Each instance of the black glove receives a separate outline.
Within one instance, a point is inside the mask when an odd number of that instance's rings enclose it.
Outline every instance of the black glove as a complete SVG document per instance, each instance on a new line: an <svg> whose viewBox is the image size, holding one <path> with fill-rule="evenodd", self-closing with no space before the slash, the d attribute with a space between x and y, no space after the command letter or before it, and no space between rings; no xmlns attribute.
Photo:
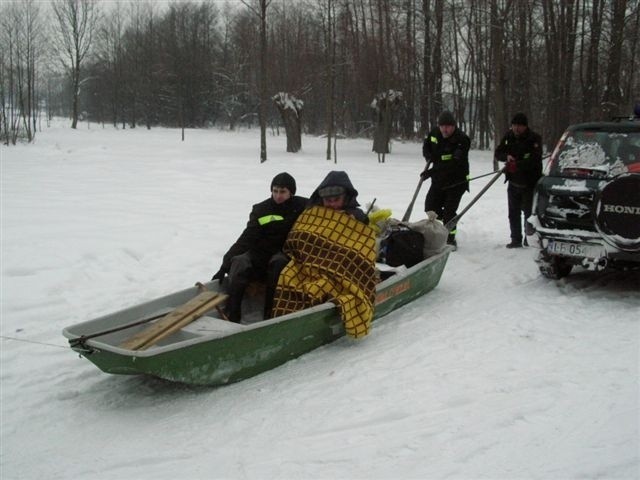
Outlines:
<svg viewBox="0 0 640 480"><path fill-rule="evenodd" d="M212 281L215 280L219 280L219 283L223 283L222 282L226 274L226 272L222 269L221 269L213 275L211 279Z"/></svg>
<svg viewBox="0 0 640 480"><path fill-rule="evenodd" d="M432 171L425 168L420 174L420 176L423 181L426 180L431 177L431 175Z"/></svg>

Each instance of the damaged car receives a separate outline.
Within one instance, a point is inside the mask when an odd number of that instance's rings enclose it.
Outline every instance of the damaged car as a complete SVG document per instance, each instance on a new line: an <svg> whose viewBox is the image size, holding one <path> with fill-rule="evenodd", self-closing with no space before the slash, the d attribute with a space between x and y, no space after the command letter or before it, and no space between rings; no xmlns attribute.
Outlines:
<svg viewBox="0 0 640 480"><path fill-rule="evenodd" d="M640 269L640 118L630 117L608 122L595 122L572 125L565 131L551 155L543 176L536 185L532 215L528 221L537 236L540 250L536 261L542 274L549 278L557 279L567 276L575 266L596 271L608 269Z"/></svg>

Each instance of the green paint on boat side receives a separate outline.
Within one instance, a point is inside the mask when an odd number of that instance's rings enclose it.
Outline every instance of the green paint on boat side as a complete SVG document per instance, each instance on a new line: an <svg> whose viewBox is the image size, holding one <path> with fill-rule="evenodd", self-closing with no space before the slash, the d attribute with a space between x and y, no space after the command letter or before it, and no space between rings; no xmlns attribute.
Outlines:
<svg viewBox="0 0 640 480"><path fill-rule="evenodd" d="M118 374L145 374L176 382L195 385L221 385L239 381L269 370L345 335L342 323L335 306L323 308L315 308L300 315L295 314L256 324L250 328L225 336L197 341L185 341L183 347L170 349L154 347L144 352L126 351L118 348L108 349L105 344L98 341L89 340L72 348L107 373ZM392 281L382 284L376 295L375 319L382 317L432 290L439 282L450 251L448 250L417 265ZM145 313L143 308L135 307L124 311L127 317L131 317L130 310L139 316ZM192 288L177 294L180 301L193 295ZM164 304L161 298L159 304L147 303L156 307ZM74 334L64 331L65 336L72 338ZM84 322L94 328L91 322ZM118 324L127 324L120 320Z"/></svg>

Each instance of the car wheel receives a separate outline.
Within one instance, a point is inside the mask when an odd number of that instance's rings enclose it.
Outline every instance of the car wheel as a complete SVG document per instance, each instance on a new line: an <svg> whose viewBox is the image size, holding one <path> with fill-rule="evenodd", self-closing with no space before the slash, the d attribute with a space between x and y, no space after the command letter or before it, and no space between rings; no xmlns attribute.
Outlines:
<svg viewBox="0 0 640 480"><path fill-rule="evenodd" d="M625 251L640 251L640 174L634 173L628 173L620 175L603 185L596 196L594 215L594 221L597 230L610 245Z"/></svg>
<svg viewBox="0 0 640 480"><path fill-rule="evenodd" d="M556 256L549 255L541 251L536 261L538 264L541 274L547 278L557 280L565 277L569 275L572 269L573 265L564 258Z"/></svg>

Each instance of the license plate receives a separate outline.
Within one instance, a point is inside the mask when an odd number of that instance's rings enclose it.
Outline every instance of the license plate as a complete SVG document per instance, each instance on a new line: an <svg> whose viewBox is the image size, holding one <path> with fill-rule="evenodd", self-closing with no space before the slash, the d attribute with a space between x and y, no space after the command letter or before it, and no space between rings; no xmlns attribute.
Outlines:
<svg viewBox="0 0 640 480"><path fill-rule="evenodd" d="M598 258L602 257L602 249L598 246L587 244L582 244L558 241L550 241L547 247L547 251L552 254L577 257Z"/></svg>

